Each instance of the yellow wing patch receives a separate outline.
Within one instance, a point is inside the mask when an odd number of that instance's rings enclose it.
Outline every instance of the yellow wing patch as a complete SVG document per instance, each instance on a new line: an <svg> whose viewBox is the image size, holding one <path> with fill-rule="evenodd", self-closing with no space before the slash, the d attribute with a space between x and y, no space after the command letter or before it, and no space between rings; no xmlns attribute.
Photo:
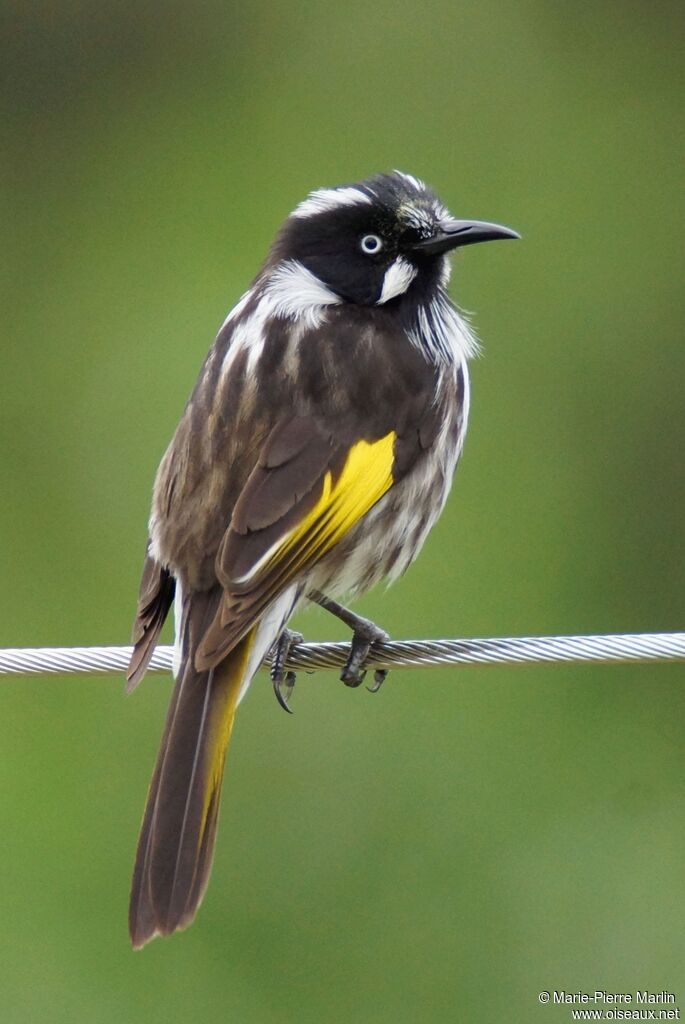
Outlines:
<svg viewBox="0 0 685 1024"><path fill-rule="evenodd" d="M263 573L278 567L278 575L290 576L312 558L319 559L334 547L355 523L359 521L389 489L393 482L392 470L396 435L394 430L375 442L359 441L350 448L342 470L335 483L330 469L324 476L322 491L318 501L299 523L278 540L259 560L246 575L235 581L240 585L251 583Z"/></svg>

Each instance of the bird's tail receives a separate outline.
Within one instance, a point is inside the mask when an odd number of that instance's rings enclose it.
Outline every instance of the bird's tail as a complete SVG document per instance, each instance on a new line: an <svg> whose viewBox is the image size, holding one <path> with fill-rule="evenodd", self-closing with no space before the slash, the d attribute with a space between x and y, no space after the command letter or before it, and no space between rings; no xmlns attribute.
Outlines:
<svg viewBox="0 0 685 1024"><path fill-rule="evenodd" d="M223 770L237 705L249 664L257 627L253 628L218 666L207 672L197 672L189 656L182 662L171 701L164 733L148 795L136 856L129 913L130 936L134 948L139 948L156 935L167 935L190 924L202 900L210 874L216 835Z"/></svg>
<svg viewBox="0 0 685 1024"><path fill-rule="evenodd" d="M190 925L203 898L211 870L216 835L223 770L236 710L252 679L291 614L303 588L294 585L281 594L217 666L202 672L195 667L195 655L199 642L216 611L221 592L195 593L181 599L179 587L175 599L181 602L178 639L179 665L161 744L148 795L136 855L129 911L129 928L133 948L139 948L157 935L166 935Z"/></svg>

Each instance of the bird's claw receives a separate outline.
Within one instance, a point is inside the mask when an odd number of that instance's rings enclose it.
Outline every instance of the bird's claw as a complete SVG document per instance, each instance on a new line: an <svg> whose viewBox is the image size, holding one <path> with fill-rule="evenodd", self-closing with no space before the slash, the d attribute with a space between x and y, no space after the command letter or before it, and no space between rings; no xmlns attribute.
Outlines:
<svg viewBox="0 0 685 1024"><path fill-rule="evenodd" d="M376 669L374 672L374 683L371 687L367 687L368 692L373 693L377 693L387 677L389 669Z"/></svg>
<svg viewBox="0 0 685 1024"><path fill-rule="evenodd" d="M296 681L296 673L290 669L281 679L273 679L274 692L279 705L288 713L293 715L293 711L289 705L289 700L291 697Z"/></svg>
<svg viewBox="0 0 685 1024"><path fill-rule="evenodd" d="M293 713L289 703L296 681L296 673L291 670L286 671L285 666L289 653L293 646L302 642L304 638L302 634L290 630L286 628L281 633L273 648L272 659L270 673L275 695L280 706L288 713Z"/></svg>

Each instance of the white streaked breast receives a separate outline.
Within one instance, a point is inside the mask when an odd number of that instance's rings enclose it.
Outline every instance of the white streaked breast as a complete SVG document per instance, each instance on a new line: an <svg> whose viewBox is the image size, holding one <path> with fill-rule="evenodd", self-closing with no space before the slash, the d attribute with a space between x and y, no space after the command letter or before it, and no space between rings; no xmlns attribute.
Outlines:
<svg viewBox="0 0 685 1024"><path fill-rule="evenodd" d="M418 307L414 326L409 332L410 341L433 361L438 364L454 364L458 365L479 354L480 349L477 338L471 329L465 316L459 313L445 293L440 292L430 303Z"/></svg>

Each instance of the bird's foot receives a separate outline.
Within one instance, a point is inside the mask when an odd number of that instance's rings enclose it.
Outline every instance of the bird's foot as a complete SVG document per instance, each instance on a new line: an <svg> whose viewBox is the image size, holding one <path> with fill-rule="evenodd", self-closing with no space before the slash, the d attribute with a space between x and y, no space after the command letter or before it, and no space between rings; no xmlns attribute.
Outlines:
<svg viewBox="0 0 685 1024"><path fill-rule="evenodd" d="M291 670L286 671L285 666L289 654L293 646L302 642L303 634L284 628L279 636L272 649L272 657L270 673L275 695L280 706L288 713L293 713L289 703L296 681L296 673Z"/></svg>
<svg viewBox="0 0 685 1024"><path fill-rule="evenodd" d="M356 687L362 683L366 674L364 664L374 643L386 643L389 639L389 634L370 620L359 615L317 590L312 590L307 595L309 599L318 604L345 623L353 632L350 656L342 670L340 678L347 686ZM379 669L374 672L374 686L367 688L371 692L376 693L387 676L389 670Z"/></svg>
<svg viewBox="0 0 685 1024"><path fill-rule="evenodd" d="M369 620L358 617L354 627L350 655L341 673L340 679L349 687L358 687L363 681L366 675L366 670L364 666L374 643L386 643L389 639L389 634ZM374 674L374 685L369 692L377 692L387 675L387 670L377 670Z"/></svg>

